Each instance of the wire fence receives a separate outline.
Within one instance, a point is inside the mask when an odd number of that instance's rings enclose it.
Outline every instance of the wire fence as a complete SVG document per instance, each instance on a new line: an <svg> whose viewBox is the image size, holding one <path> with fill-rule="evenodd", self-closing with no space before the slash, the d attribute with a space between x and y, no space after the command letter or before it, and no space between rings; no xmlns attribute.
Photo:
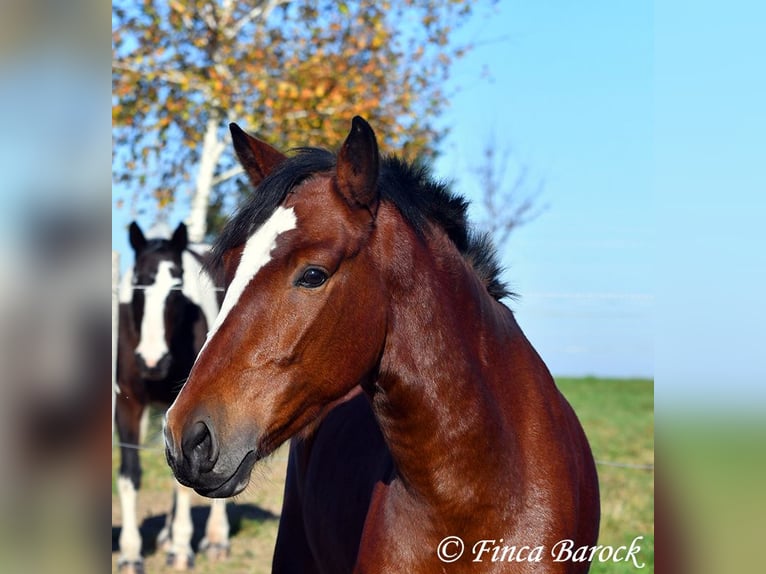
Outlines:
<svg viewBox="0 0 766 574"><path fill-rule="evenodd" d="M116 370L118 342L119 300L120 281L119 274L119 254L113 250L112 255L112 426L113 446L132 449L159 452L164 451L164 447L134 444L114 441L114 428L116 397L119 392L119 388L116 378ZM651 303L653 299L652 295L640 293L628 294L620 293L530 293L528 297L539 299L597 301L627 301L643 303ZM595 463L600 466L648 471L654 471L654 464L644 464L628 462L601 460L596 459ZM152 286L146 285L132 285L133 290L144 290ZM182 286L173 286L172 290L182 290ZM215 288L216 291L223 291L223 288ZM280 457L273 460L282 460Z"/></svg>

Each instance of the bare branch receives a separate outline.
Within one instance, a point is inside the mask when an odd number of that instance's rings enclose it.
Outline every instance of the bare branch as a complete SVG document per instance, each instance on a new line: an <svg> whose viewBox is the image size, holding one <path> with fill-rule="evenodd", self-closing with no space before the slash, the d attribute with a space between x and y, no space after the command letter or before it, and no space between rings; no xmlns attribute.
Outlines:
<svg viewBox="0 0 766 574"><path fill-rule="evenodd" d="M209 4L204 4L202 10L203 11L199 15L205 23L210 30L219 30L219 25L218 16L216 10L216 6L213 2Z"/></svg>
<svg viewBox="0 0 766 574"><path fill-rule="evenodd" d="M484 163L473 170L478 176L482 192L481 203L485 213L484 227L492 236L499 250L504 248L512 232L519 227L528 223L544 212L547 206L538 207L537 202L543 190L543 180L538 182L534 191L529 191L530 170L526 164L518 167L512 183L506 184L507 175L512 157L510 150L504 151L499 161L497 157L497 146L490 140L484 151Z"/></svg>
<svg viewBox="0 0 766 574"><path fill-rule="evenodd" d="M226 34L228 38L233 38L239 33L244 26L256 19L267 20L273 10L279 6L288 4L290 0L268 0L256 6L226 30Z"/></svg>
<svg viewBox="0 0 766 574"><path fill-rule="evenodd" d="M221 183L230 179L242 173L244 173L244 169L239 165L231 168L214 177L211 182L211 186L216 186Z"/></svg>

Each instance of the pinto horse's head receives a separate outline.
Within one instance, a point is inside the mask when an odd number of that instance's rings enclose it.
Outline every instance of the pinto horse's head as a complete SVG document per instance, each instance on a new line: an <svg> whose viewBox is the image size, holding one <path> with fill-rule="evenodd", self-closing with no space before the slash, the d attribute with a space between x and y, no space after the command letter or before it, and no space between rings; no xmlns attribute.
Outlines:
<svg viewBox="0 0 766 574"><path fill-rule="evenodd" d="M140 375L147 380L160 380L166 377L173 359L170 352L170 343L175 322L174 317L183 295L180 290L183 281L182 254L187 245L187 233L185 225L181 222L170 239L147 239L136 222L130 224L129 234L130 242L135 254L135 259L131 305L139 342L135 350L136 361Z"/></svg>
<svg viewBox="0 0 766 574"><path fill-rule="evenodd" d="M375 135L366 121L356 117L337 157L323 150L304 150L289 158L234 126L230 126L236 152L255 188L254 194L227 225L212 251L224 268L226 292L221 311L183 389L166 415L165 435L167 458L179 481L208 496L228 497L246 488L253 463L316 421L325 409L374 376L385 341L386 309L385 292L370 249L379 204L378 185L379 156Z"/></svg>

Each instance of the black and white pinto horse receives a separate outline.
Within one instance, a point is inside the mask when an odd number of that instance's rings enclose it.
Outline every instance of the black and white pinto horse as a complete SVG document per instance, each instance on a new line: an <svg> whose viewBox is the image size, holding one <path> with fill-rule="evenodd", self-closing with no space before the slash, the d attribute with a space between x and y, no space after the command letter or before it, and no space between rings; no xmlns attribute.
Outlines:
<svg viewBox="0 0 766 574"><path fill-rule="evenodd" d="M121 451L118 485L122 514L122 525L119 541L120 552L118 561L121 573L142 574L141 540L137 520L136 496L141 480L139 452L142 419L150 402L166 406L172 403L186 379L195 359L205 340L208 326L213 324L220 303L212 279L201 271L205 246L189 245L185 225L181 223L171 236L157 237L148 232L146 237L135 221L129 228L130 243L135 253L135 264L125 275L120 287L119 329L117 372L118 392L116 399L115 414ZM191 506L191 490L176 483L173 508L158 539L158 546L168 552L168 563L181 571L193 565ZM201 547L212 560L228 555L229 527L224 500L214 500Z"/></svg>

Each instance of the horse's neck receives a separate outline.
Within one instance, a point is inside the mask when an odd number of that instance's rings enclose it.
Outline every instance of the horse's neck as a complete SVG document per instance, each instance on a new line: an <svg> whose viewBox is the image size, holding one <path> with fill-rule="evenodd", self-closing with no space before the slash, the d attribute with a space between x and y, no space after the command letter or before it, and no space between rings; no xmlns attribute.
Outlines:
<svg viewBox="0 0 766 574"><path fill-rule="evenodd" d="M456 508L465 501L465 512L480 512L481 501L500 496L513 497L514 475L520 467L507 463L528 455L519 445L525 430L514 426L524 426L525 401L538 402L547 389L537 388L537 378L548 376L547 371L519 329L510 311L492 299L461 258L450 269L419 271L416 279L418 286L412 290L393 294L391 324L396 326L388 334L378 384L380 389L373 396L373 406L403 483L415 496L434 504Z"/></svg>

